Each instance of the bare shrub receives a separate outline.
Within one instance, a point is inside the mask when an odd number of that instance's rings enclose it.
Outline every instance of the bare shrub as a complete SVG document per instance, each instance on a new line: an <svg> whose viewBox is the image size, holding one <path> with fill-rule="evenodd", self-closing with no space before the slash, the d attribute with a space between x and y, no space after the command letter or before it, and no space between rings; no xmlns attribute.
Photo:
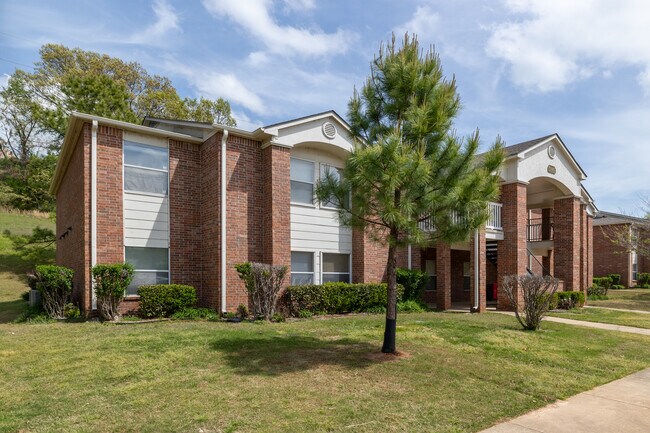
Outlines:
<svg viewBox="0 0 650 433"><path fill-rule="evenodd" d="M246 263L237 265L238 273L244 282L249 293L251 300L252 312L255 317L262 317L267 320L271 320L275 312L276 305L283 282L288 270L287 266L271 265L260 263Z"/></svg>
<svg viewBox="0 0 650 433"><path fill-rule="evenodd" d="M513 306L516 318L525 330L538 330L543 316L547 313L554 294L558 289L558 280L550 276L530 275L511 275L505 277L503 283L503 289L509 302ZM518 292L521 296L517 296ZM520 303L518 297L522 302Z"/></svg>
<svg viewBox="0 0 650 433"><path fill-rule="evenodd" d="M41 296L41 301L44 309L50 318L61 319L65 318L65 306L69 301L72 290L72 281L74 270L60 266L48 265L38 265L33 274L28 276L29 280L29 286L34 290L38 290Z"/></svg>

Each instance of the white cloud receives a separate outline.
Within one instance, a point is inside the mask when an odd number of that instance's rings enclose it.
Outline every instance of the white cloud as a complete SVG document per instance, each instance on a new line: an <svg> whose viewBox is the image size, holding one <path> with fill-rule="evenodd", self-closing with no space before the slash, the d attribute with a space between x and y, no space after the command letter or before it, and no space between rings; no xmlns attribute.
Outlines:
<svg viewBox="0 0 650 433"><path fill-rule="evenodd" d="M173 7L164 0L155 0L152 6L156 18L155 22L143 30L132 35L129 39L130 42L139 44L156 45L163 44L166 42L164 36L169 32L173 30L180 30L178 17Z"/></svg>
<svg viewBox="0 0 650 433"><path fill-rule="evenodd" d="M439 14L433 11L430 7L425 5L417 7L411 19L407 22L395 28L394 32L398 38L403 36L405 33L416 34L421 43L433 43L436 36L440 29L440 18Z"/></svg>
<svg viewBox="0 0 650 433"><path fill-rule="evenodd" d="M4 74L0 75L0 89L4 89L6 87L11 76L12 75L7 74Z"/></svg>
<svg viewBox="0 0 650 433"><path fill-rule="evenodd" d="M315 0L283 0L285 7L288 11L294 11L298 12L303 11L313 10L316 6Z"/></svg>
<svg viewBox="0 0 650 433"><path fill-rule="evenodd" d="M350 44L356 41L357 35L348 31L339 29L334 33L326 33L317 29L307 29L280 25L271 14L274 3L272 0L203 0L203 5L213 16L220 17L226 16L240 26L251 36L262 42L270 52L284 56L299 55L320 56L337 54L345 52L349 49ZM302 1L302 7L307 7L312 3ZM295 5L297 2L289 2Z"/></svg>
<svg viewBox="0 0 650 433"><path fill-rule="evenodd" d="M510 0L505 2L506 7L518 19L492 25L486 48L488 56L504 60L509 64L512 81L523 89L544 92L560 90L567 85L594 75L629 67L638 67L643 71L639 76L639 84L650 93L650 50L650 3L643 0L620 0L615 3L592 0Z"/></svg>

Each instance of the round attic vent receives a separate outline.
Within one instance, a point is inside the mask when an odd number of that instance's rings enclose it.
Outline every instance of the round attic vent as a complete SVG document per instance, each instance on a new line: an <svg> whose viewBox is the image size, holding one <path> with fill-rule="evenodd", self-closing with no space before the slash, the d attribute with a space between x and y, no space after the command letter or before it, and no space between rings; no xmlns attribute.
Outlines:
<svg viewBox="0 0 650 433"><path fill-rule="evenodd" d="M336 134L336 127L330 122L324 122L322 126L322 131L324 136L330 139L334 138Z"/></svg>
<svg viewBox="0 0 650 433"><path fill-rule="evenodd" d="M548 155L552 160L556 155L556 150L554 146L550 144L547 150Z"/></svg>

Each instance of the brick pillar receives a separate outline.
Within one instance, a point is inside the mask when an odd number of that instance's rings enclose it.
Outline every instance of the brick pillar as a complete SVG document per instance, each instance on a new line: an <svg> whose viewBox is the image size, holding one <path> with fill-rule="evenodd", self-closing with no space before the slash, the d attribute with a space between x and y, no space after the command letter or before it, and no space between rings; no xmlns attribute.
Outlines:
<svg viewBox="0 0 650 433"><path fill-rule="evenodd" d="M470 279L471 283L471 295L470 293L471 308L476 305L475 295L476 291L476 285L478 285L478 291L479 295L478 304L478 312L485 312L486 308L486 264L487 260L486 251L486 245L485 228L481 227L479 230L478 243L478 257L475 253L475 235L470 235L470 263L471 275ZM475 272L475 263L478 262L479 272L479 276L478 281L476 281Z"/></svg>
<svg viewBox="0 0 650 433"><path fill-rule="evenodd" d="M593 248L594 248L593 243L593 217L588 215L587 218L587 281L587 285L588 287L592 285L594 275Z"/></svg>
<svg viewBox="0 0 650 433"><path fill-rule="evenodd" d="M554 207L554 241L555 263L555 277L564 281L564 291L574 291L581 290L580 283L580 260L581 256L580 247L580 199L576 197L570 197L555 200Z"/></svg>
<svg viewBox="0 0 650 433"><path fill-rule="evenodd" d="M544 268L544 275L549 275L553 276L554 275L553 264L553 250L548 250L547 255L542 257L542 264Z"/></svg>
<svg viewBox="0 0 650 433"><path fill-rule="evenodd" d="M386 280L385 276L388 254L388 247L379 244L371 240L369 234L359 229L353 229L352 238L352 281L355 283L378 283Z"/></svg>
<svg viewBox="0 0 650 433"><path fill-rule="evenodd" d="M497 308L502 310L511 308L503 290L503 277L510 275L526 275L527 257L527 224L528 216L527 207L526 184L513 183L501 185L502 220L504 239L498 242L498 260L497 264L498 282L499 287ZM517 300L522 298L517 291Z"/></svg>
<svg viewBox="0 0 650 433"><path fill-rule="evenodd" d="M451 308L451 246L448 244L438 243L436 247L436 272L437 276L436 293L436 306L438 310L445 310Z"/></svg>
<svg viewBox="0 0 650 433"><path fill-rule="evenodd" d="M288 148L271 145L262 150L263 171L262 180L262 187L263 195L262 202L263 210L262 227L263 237L262 242L263 262L274 265L285 265L289 268L284 283L285 287L290 284L291 248L290 215L290 152Z"/></svg>
<svg viewBox="0 0 650 433"><path fill-rule="evenodd" d="M580 287L579 289L585 292L585 299L586 297L586 289L592 284L588 279L588 243L587 239L588 233L587 220L588 218L585 204L580 206L580 277Z"/></svg>

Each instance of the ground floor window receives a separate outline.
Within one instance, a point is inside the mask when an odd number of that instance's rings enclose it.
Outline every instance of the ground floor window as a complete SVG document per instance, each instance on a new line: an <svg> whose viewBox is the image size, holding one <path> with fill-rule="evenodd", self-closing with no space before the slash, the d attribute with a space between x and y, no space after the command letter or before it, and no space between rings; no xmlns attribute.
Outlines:
<svg viewBox="0 0 650 433"><path fill-rule="evenodd" d="M632 258L632 280L636 281L638 276L638 259L637 254L634 250L631 254L632 255L631 260Z"/></svg>
<svg viewBox="0 0 650 433"><path fill-rule="evenodd" d="M137 290L140 285L162 284L169 284L169 252L168 248L134 247L125 247L125 261L132 264L135 269L134 277L132 282L127 289L126 295L137 295Z"/></svg>
<svg viewBox="0 0 650 433"><path fill-rule="evenodd" d="M429 279L426 288L427 291L431 291L436 290L436 260L425 260L425 271L429 277Z"/></svg>
<svg viewBox="0 0 650 433"><path fill-rule="evenodd" d="M295 285L314 284L314 253L310 252L291 252L291 285Z"/></svg>
<svg viewBox="0 0 650 433"><path fill-rule="evenodd" d="M342 282L349 283L351 279L350 276L350 254L326 253L322 253L322 283L331 282Z"/></svg>

